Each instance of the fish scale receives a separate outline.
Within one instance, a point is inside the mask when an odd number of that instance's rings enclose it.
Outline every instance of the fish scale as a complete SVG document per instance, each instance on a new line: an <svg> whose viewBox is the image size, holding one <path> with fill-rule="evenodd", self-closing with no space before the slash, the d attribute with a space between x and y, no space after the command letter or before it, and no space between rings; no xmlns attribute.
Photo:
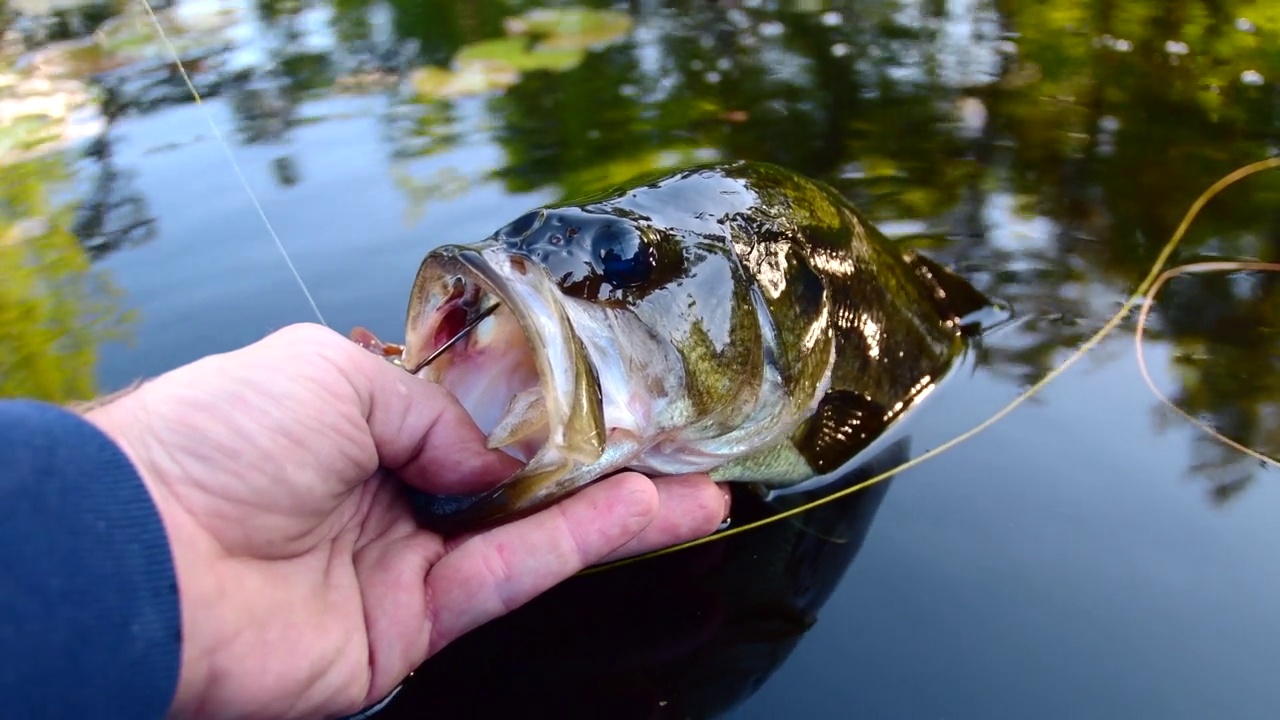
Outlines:
<svg viewBox="0 0 1280 720"><path fill-rule="evenodd" d="M655 475L708 471L716 481L749 483L763 491L802 485L840 470L921 402L956 363L968 345L962 318L992 303L968 282L922 255L902 252L832 187L775 165L744 161L698 165L640 179L591 198L535 208L476 243L436 247L424 258L410 295L404 365L421 368L447 351L455 355L445 366L422 370L426 379L483 388L463 401L474 415L490 417L506 408L496 427L527 440L530 428L545 429L541 447L522 470L491 492L471 497L419 497L422 523L444 533L464 532L536 511L607 474L629 468ZM437 347L427 328L439 327L451 286L460 276L467 285L467 329L477 326L498 302L519 322L482 340L460 332ZM498 373L494 358L538 367L535 386L513 388L511 376Z"/></svg>

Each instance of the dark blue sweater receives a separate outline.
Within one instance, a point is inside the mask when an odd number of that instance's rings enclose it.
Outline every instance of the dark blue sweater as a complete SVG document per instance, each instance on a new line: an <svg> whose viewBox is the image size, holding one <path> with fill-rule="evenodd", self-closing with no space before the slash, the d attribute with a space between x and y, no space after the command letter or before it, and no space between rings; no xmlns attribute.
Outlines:
<svg viewBox="0 0 1280 720"><path fill-rule="evenodd" d="M150 496L129 460L107 436L77 415L56 406L29 401L0 401L0 654L0 718L161 718L167 713L177 684L181 645L181 624L176 582L167 536Z"/></svg>

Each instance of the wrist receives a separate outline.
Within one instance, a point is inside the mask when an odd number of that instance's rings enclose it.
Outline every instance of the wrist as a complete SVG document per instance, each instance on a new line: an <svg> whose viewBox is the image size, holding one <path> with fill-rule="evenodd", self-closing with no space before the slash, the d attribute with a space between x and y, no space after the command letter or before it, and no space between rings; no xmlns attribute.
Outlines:
<svg viewBox="0 0 1280 720"><path fill-rule="evenodd" d="M207 586L215 569L211 552L213 543L183 508L165 479L173 474L164 471L164 451L153 442L155 435L146 419L144 396L132 387L81 410L82 416L112 439L129 460L146 489L159 516L169 542L169 550L176 578L181 630L181 654L179 679L170 710L173 717L189 716L198 705L207 670L200 651L199 632L192 620L194 598L202 594L202 587Z"/></svg>

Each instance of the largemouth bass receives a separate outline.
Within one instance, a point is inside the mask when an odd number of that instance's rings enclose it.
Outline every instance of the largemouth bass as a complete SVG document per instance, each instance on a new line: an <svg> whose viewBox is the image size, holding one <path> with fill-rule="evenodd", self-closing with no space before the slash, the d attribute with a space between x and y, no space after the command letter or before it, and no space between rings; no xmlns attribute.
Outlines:
<svg viewBox="0 0 1280 720"><path fill-rule="evenodd" d="M989 303L969 283L922 256L901 252L832 187L773 165L737 162L692 167L583 200L533 209L475 244L441 246L427 253L412 286L400 363L413 369L483 312L491 313L418 375L453 392L495 446L523 462L523 469L494 491L468 498L429 498L419 507L425 524L444 533L489 524L537 510L607 474L630 468L653 476L706 471L718 482L753 482L766 489L797 485L839 470L925 396L954 365L966 346L966 315ZM365 346L377 344L365 331L356 331Z"/></svg>

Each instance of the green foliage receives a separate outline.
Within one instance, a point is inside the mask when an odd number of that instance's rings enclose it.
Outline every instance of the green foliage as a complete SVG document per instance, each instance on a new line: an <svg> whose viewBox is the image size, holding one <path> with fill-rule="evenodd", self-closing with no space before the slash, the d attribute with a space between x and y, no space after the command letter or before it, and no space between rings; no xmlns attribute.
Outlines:
<svg viewBox="0 0 1280 720"><path fill-rule="evenodd" d="M448 58L475 62L469 94L484 94L506 159L490 170L512 193L554 187L563 199L592 194L633 176L714 157L772 161L833 183L878 222L916 220L927 232L964 238L937 252L989 269L983 290L1011 303L1026 320L1015 339L983 349L985 363L1024 382L1038 379L1103 322L1112 304L1141 278L1196 196L1221 176L1272 151L1280 121L1273 99L1280 74L1280 5L1268 2L997 0L972 7L970 37L948 36L939 23L909 19L904 1L861 3L832 24L816 10L747 10L745 26L705 2L674 2L670 11L639 15L655 33L642 40L631 32L549 72L536 72L532 48L554 46L536 32L560 33L562 25L544 27L527 13L497 19L505 4L481 2L471 11L486 22L438 32L467 37ZM1238 441L1267 448L1280 433L1280 391L1267 383L1250 383L1248 394L1223 384L1280 358L1280 338L1265 333L1250 347L1226 348L1227 336L1191 332L1192 318L1244 302L1184 280L1168 287L1153 334L1217 369L1173 367L1183 381L1183 400ZM1242 183L1215 199L1185 239L1181 259L1195 253L1280 259L1274 242L1274 207L1280 207L1280 175L1268 174ZM986 213L993 204L1010 209L1009 221L1035 228L992 227ZM1230 313L1274 328L1278 318L1238 307ZM1213 481L1215 488L1241 488L1239 481ZM1193 294L1193 302L1173 303L1179 292ZM458 79L456 67L436 80ZM450 104L439 89L426 95ZM987 242L998 234L1013 246Z"/></svg>
<svg viewBox="0 0 1280 720"><path fill-rule="evenodd" d="M0 182L0 397L30 397L56 403L88 399L96 394L95 368L98 344L119 337L133 315L118 311L119 293L101 271L94 270L75 236L68 230L71 208L52 204L49 191L68 176L59 156L48 156L7 166Z"/></svg>
<svg viewBox="0 0 1280 720"><path fill-rule="evenodd" d="M673 0L666 11L619 12L602 0L548 9L530 0L392 0L395 33L419 41L424 64L410 74L413 89L395 132L394 181L410 201L408 222L483 181L495 179L513 194L548 189L565 199L592 194L633 177L715 157L771 161L834 184L877 222L913 221L913 232L954 238L936 254L992 270L980 277L985 292L1010 302L1026 320L1012 340L984 347L984 362L1024 383L1041 376L1103 321L1112 304L1142 276L1195 197L1223 174L1275 151L1280 123L1275 94L1280 75L1280 4L1263 0L992 0L964 6L885 0L857 3L783 3L784 10L740 7L732 13L702 0ZM94 345L112 324L111 293L77 248L63 208L54 207L48 193L66 169L43 161L5 170L0 249L3 392L70 398L90 392ZM1245 296L1208 279L1179 279L1163 292L1151 337L1174 345L1175 398L1241 442L1267 449L1280 442L1280 388L1269 382L1239 382L1271 368L1280 353L1274 290ZM1280 174L1265 174L1233 187L1213 201L1189 233L1178 261L1196 254L1280 260L1275 208L1280 206ZM156 52L153 31L133 11L103 28L102 42L66 52L80 72ZM423 167L479 129L488 132L504 156L490 168ZM368 0L335 0L334 30L348 50L371 37ZM322 57L298 53L282 61L295 90L322 89L333 80ZM0 130L0 152L38 146L52 135L45 117L29 115ZM261 0L259 17L279 25L317 0ZM208 41L223 20L212 16L196 32L167 21L181 48ZM1213 481L1225 497L1247 484L1247 472L1206 450L1230 468ZM486 110L483 128L459 126L476 108ZM843 7L835 23L816 8ZM993 227L991 207L1009 209ZM950 26L941 19L968 12Z"/></svg>

